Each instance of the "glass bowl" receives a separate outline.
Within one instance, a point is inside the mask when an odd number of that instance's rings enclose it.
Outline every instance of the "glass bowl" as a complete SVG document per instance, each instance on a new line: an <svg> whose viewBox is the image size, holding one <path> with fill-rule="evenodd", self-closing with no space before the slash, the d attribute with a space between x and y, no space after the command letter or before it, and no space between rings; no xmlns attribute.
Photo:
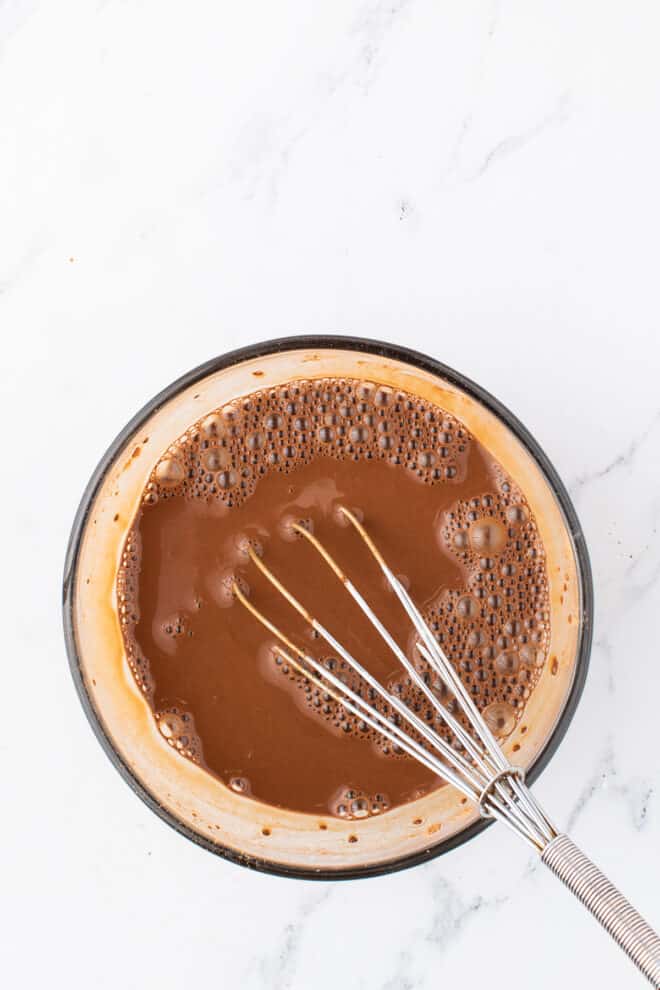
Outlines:
<svg viewBox="0 0 660 990"><path fill-rule="evenodd" d="M75 518L66 557L63 596L65 638L74 682L86 715L105 752L137 795L169 825L206 849L251 868L289 876L319 879L359 878L388 872L424 862L477 835L488 823L448 785L420 799L360 823L358 843L354 839L355 823L279 809L236 794L229 787L168 747L157 729L149 707L137 688L125 658L116 600L116 577L122 548L149 474L163 451L196 420L239 395L295 380L329 376L365 379L403 389L438 405L457 416L520 485L532 508L546 549L551 606L551 639L548 659L520 723L503 746L533 781L556 751L578 704L588 667L593 613L590 566L582 531L567 492L552 465L530 433L496 398L461 374L431 358L398 346L360 338L295 336L256 344L221 356L189 372L158 394L124 427L101 460L84 493Z"/></svg>

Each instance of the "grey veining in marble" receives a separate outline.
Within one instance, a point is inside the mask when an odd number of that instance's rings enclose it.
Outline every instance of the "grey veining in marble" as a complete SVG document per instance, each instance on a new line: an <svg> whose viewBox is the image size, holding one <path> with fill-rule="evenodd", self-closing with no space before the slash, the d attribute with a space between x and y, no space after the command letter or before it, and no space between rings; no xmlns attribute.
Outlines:
<svg viewBox="0 0 660 990"><path fill-rule="evenodd" d="M628 4L409 0L201 2L5 0L0 6L0 397L3 415L3 703L0 721L3 976L11 988L153 988L215 985L256 990L426 990L435 987L596 986L621 990L641 985L633 968L526 848L495 826L468 845L412 871L355 884L301 883L256 875L213 858L170 831L131 795L93 740L69 681L60 628L59 585L64 548L77 500L97 460L116 432L148 397L193 365L229 348L290 332L344 332L406 342L458 368L502 398L537 436L572 491L592 557L596 595L593 655L586 690L567 737L536 787L543 804L650 919L660 924L659 801L660 429L660 308L657 270L660 72L657 4L636 0Z"/></svg>

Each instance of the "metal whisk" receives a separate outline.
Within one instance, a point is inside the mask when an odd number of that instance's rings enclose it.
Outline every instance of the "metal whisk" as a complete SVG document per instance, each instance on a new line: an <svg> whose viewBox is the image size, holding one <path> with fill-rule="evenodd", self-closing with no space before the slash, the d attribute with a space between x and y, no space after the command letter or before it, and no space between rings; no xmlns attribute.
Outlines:
<svg viewBox="0 0 660 990"><path fill-rule="evenodd" d="M352 714L454 787L476 804L482 817L500 820L540 854L541 859L592 913L656 988L660 988L660 938L623 896L566 835L559 832L526 785L524 770L509 763L470 695L401 582L395 577L368 532L352 512L342 506L339 510L365 544L412 623L419 637L415 646L426 663L452 695L471 728L469 732L443 702L406 655L360 593L320 541L305 527L294 522L292 529L313 546L340 581L455 738L452 746L398 697L383 687L307 608L284 585L251 546L248 550L249 557L271 584L369 687L371 698L379 697L386 704L386 713L364 700L361 689L353 690L339 676L297 646L258 609L234 581L233 590L237 598L283 645L277 648L285 661Z"/></svg>

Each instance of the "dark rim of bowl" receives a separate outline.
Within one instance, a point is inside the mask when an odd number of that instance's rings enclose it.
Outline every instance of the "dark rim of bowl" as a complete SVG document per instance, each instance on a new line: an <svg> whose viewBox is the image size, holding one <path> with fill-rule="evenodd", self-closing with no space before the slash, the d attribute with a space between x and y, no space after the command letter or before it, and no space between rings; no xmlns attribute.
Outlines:
<svg viewBox="0 0 660 990"><path fill-rule="evenodd" d="M499 418L523 444L543 472L562 510L575 552L580 583L581 621L574 677L568 697L553 732L527 773L529 783L537 778L556 751L572 719L583 690L588 667L592 637L593 591L590 562L582 530L568 493L553 466L533 436L511 412L487 391L455 370L428 356L398 345L350 336L295 335L262 342L226 353L195 368L168 386L146 404L121 431L101 459L84 492L74 520L66 555L63 582L63 610L64 632L70 668L78 695L88 720L105 753L130 787L163 821L198 845L233 862L261 872L287 877L318 880L357 879L387 874L428 861L468 841L489 825L490 821L480 820L451 837L424 850L382 863L332 870L292 866L246 855L208 840L180 821L143 786L114 746L86 689L76 644L73 616L74 592L79 549L93 500L118 452L149 416L184 389L213 373L244 361L288 350L307 349L339 349L367 353L407 363L447 381L477 400Z"/></svg>

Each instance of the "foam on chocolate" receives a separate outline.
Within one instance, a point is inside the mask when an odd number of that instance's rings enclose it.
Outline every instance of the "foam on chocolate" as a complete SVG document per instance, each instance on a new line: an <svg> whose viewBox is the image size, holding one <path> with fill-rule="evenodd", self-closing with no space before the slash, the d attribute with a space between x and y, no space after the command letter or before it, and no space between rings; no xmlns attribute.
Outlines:
<svg viewBox="0 0 660 990"><path fill-rule="evenodd" d="M420 594L425 617L494 731L502 737L512 732L537 681L546 658L549 635L548 590L542 541L522 492L457 419L430 403L371 382L325 379L257 392L205 416L164 452L145 489L140 510L124 548L117 589L126 651L135 680L151 705L163 739L178 752L223 779L236 792L299 810L326 808L339 817L359 818L382 813L439 785L432 776L286 665L275 644L233 600L232 581L280 611L285 630L356 688L365 687L327 645L296 624L267 593L245 554L248 544L287 568L310 596L318 584L320 605L337 602L333 617L354 615L339 602L342 590L316 557L305 557L291 522L322 529L325 542L353 553L337 505L347 504L388 535L387 557L396 572L398 559L408 561L401 578ZM249 683L255 698L269 706L271 739L304 731L304 741L319 762L314 780L301 781L300 798L283 765L283 747L266 748L267 732L249 707ZM361 661L444 735L446 731L427 701L395 663L384 663L364 629L356 627ZM421 663L408 628L394 617L412 660L451 708L454 704ZM152 586L159 572L175 591L177 563L171 551L175 544L185 563L178 592L162 596ZM211 547L180 546L174 533L185 525L193 535L208 531ZM260 766L254 775L248 723L253 719ZM384 619L395 608L381 582L377 590ZM204 698L207 691L225 692L220 714ZM232 703L242 707L241 743L232 745L241 713L227 709ZM223 669L231 667L236 689L223 683ZM341 758L343 752L357 779L347 779ZM294 724L291 702L309 721ZM236 673L236 654L253 668ZM371 573L362 558L357 559L358 575ZM209 663L209 650L218 642L217 663ZM266 681L270 700L258 692Z"/></svg>

